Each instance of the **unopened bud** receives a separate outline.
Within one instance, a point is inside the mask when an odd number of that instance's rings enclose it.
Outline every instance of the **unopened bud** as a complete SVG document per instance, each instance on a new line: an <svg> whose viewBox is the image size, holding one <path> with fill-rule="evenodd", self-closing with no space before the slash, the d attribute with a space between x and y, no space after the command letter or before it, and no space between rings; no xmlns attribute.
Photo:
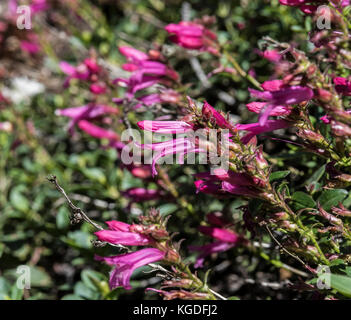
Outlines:
<svg viewBox="0 0 351 320"><path fill-rule="evenodd" d="M331 121L331 129L334 135L337 136L341 136L339 137L346 136L351 136L351 127L343 123L335 121Z"/></svg>

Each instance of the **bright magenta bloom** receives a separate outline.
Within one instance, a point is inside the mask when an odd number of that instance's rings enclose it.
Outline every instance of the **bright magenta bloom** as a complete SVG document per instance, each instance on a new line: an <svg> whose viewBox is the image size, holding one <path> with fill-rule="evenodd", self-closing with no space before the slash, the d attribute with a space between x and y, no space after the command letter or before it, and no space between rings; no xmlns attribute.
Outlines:
<svg viewBox="0 0 351 320"><path fill-rule="evenodd" d="M55 110L55 114L61 116L65 116L71 118L69 126L69 130L72 134L72 130L75 124L82 120L89 120L99 118L105 115L112 114L116 114L120 111L116 108L111 106L105 105L99 105L90 104L82 106L63 109L59 109Z"/></svg>
<svg viewBox="0 0 351 320"><path fill-rule="evenodd" d="M287 105L297 104L302 102L307 101L313 98L313 90L307 87L297 86L284 86L281 80L275 80L273 81L268 81L263 84L264 91L263 92L253 89L249 89L252 97L258 98L267 101L266 107L261 113L259 121L260 125L264 126L266 122L272 111L277 107L281 107Z"/></svg>
<svg viewBox="0 0 351 320"><path fill-rule="evenodd" d="M189 246L189 250L191 251L195 251L200 252L200 254L197 258L196 262L194 266L196 268L202 268L203 266L204 261L206 257L214 253L223 252L228 250L234 247L235 243L230 243L219 241L217 242L209 243L205 245L201 246Z"/></svg>
<svg viewBox="0 0 351 320"><path fill-rule="evenodd" d="M156 262L162 260L166 254L157 249L153 248L146 248L138 251L117 256L105 257L95 256L95 259L99 261L105 261L107 264L116 266L114 270L111 272L110 277L109 283L111 290L121 286L128 290L132 288L130 284L130 278L132 274L136 269L148 264Z"/></svg>
<svg viewBox="0 0 351 320"><path fill-rule="evenodd" d="M337 77L333 79L333 83L334 81L336 91L341 94L347 96L351 96L351 81L350 81L345 78L341 77Z"/></svg>
<svg viewBox="0 0 351 320"><path fill-rule="evenodd" d="M165 27L165 30L171 35L170 40L175 43L187 49L190 49L206 51L216 54L219 52L216 47L217 37L213 32L207 29L202 25L195 23L186 21L182 21L177 24L170 24Z"/></svg>
<svg viewBox="0 0 351 320"><path fill-rule="evenodd" d="M105 223L107 223L109 227L109 230L102 230L95 233L99 240L115 244L135 246L143 246L151 244L152 240L148 236L135 232L130 232L130 225L119 221L109 221Z"/></svg>
<svg viewBox="0 0 351 320"><path fill-rule="evenodd" d="M226 128L228 129L232 127L232 125L227 121L223 115L218 112L218 111L205 101L202 110L202 115L210 120L212 120L216 123L218 127L222 128Z"/></svg>
<svg viewBox="0 0 351 320"><path fill-rule="evenodd" d="M152 200L159 199L162 195L159 191L154 189L136 188L131 188L121 193L126 197L131 199L135 202L139 202Z"/></svg>
<svg viewBox="0 0 351 320"><path fill-rule="evenodd" d="M114 141L118 141L119 139L118 135L113 131L104 129L100 127L93 124L86 120L80 120L78 123L78 127L90 135L95 138L102 139L106 139Z"/></svg>
<svg viewBox="0 0 351 320"><path fill-rule="evenodd" d="M157 133L165 134L169 134L184 133L187 131L192 130L192 126L185 122L181 121L162 121L142 120L144 121L140 121L136 124L138 125L140 129Z"/></svg>
<svg viewBox="0 0 351 320"><path fill-rule="evenodd" d="M250 141L254 136L259 134L289 127L293 124L292 123L288 121L280 119L276 120L267 120L265 124L263 126L259 123L243 124L237 124L235 127L236 129L241 130L249 131L249 134L246 135L241 139L243 143L246 143Z"/></svg>
<svg viewBox="0 0 351 320"><path fill-rule="evenodd" d="M226 242L234 243L238 241L239 236L230 230L222 228L213 227L207 226L199 226L199 231L206 235L210 236L218 240Z"/></svg>

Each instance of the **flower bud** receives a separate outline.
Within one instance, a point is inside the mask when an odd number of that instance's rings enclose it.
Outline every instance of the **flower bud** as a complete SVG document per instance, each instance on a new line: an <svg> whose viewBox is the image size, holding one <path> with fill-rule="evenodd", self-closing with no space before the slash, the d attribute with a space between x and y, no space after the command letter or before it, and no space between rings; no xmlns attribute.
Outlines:
<svg viewBox="0 0 351 320"><path fill-rule="evenodd" d="M347 136L351 136L351 127L343 123L335 121L331 121L331 127L332 133L336 136L341 136L339 137Z"/></svg>

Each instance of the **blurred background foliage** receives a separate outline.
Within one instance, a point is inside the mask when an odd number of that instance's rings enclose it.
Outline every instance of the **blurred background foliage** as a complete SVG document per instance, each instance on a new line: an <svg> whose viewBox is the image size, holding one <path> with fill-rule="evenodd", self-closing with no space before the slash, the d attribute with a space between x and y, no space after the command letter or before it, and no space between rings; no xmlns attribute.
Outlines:
<svg viewBox="0 0 351 320"><path fill-rule="evenodd" d="M186 219L188 212L166 196L159 202L151 201L135 204L132 211L126 209L128 202L120 192L134 186L146 186L120 166L116 151L102 147L100 142L77 130L73 137L67 131L67 119L55 115L55 109L82 105L90 99L89 92L73 82L68 90L63 89L64 76L57 65L62 59L76 64L82 61L93 47L107 65L118 70L124 60L116 47L126 44L142 50L150 48L152 43L167 43L170 60L176 70L182 75L183 83L193 83L190 92L193 98L203 97L218 108L228 111L245 121L250 118L244 107L248 100L248 84L241 80L228 78L218 75L211 78L209 88L202 87L186 59L179 58L178 49L167 41L167 33L162 29L166 24L181 21L183 1L177 0L119 0L79 0L75 1L52 1L52 7L32 25L40 37L44 50L38 59L2 52L0 63L1 77L0 91L5 87L22 92L23 88L13 88L12 79L16 77L35 80L43 85L43 90L31 96L25 94L9 106L1 108L0 121L11 121L14 126L12 133L0 132L0 299L123 299L140 298L157 299L156 295L144 292L144 287L158 283L158 278L143 274L145 269L138 270L133 276L132 291L117 290L110 292L107 281L109 268L94 260L94 254L113 254L110 248L94 249L90 241L94 238L92 227L86 224L70 226L69 211L64 201L46 180L47 174L55 174L71 198L97 222L116 218L131 223L138 212L143 212L155 205L164 214L172 214L170 231L180 231L187 245L206 241L195 228L207 212L218 210L239 216L235 209L244 203L240 200L219 200L200 194L196 195L192 175L195 171L192 167L168 166L168 173L181 193L194 206L194 219ZM255 52L265 36L281 41L294 41L304 48L308 47L306 40L311 22L298 11L278 4L278 0L222 0L214 1L195 0L187 2L191 5L191 19L213 14L217 19L217 28L220 41L228 46L245 70L253 69L260 81L269 79L272 67ZM260 259L238 249L222 254L211 273L210 284L224 295L245 298L289 298L290 293L283 289L257 285L261 281L273 281L290 277L273 266L260 263ZM32 273L32 290L18 290L16 286L16 270L19 265L30 265ZM292 178L304 175L300 168L294 168L290 151L294 148L278 144L284 151L275 166L291 163ZM298 153L305 165L303 171L313 173L319 166L314 157ZM200 59L206 73L213 69L209 56L203 53ZM195 256L190 256L189 261L194 261ZM148 187L154 187L151 181ZM76 13L83 19L78 19Z"/></svg>

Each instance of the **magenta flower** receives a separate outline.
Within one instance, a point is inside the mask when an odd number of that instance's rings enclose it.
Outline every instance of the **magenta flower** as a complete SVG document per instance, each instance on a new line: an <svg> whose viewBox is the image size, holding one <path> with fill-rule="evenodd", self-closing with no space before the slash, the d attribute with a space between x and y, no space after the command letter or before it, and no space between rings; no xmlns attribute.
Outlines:
<svg viewBox="0 0 351 320"><path fill-rule="evenodd" d="M239 240L239 236L230 230L222 228L213 227L207 226L200 226L199 229L200 232L211 237L224 242L235 243Z"/></svg>
<svg viewBox="0 0 351 320"><path fill-rule="evenodd" d="M67 75L68 76L65 81L64 84L64 88L68 87L71 80L72 79L78 79L84 81L88 81L96 80L97 75L100 73L101 69L94 58L89 58L85 59L83 63L82 63L76 67L64 61L61 61L59 65L61 69L61 71Z"/></svg>
<svg viewBox="0 0 351 320"><path fill-rule="evenodd" d="M47 0L32 0L30 5L31 11L32 13L36 13L47 10L49 8L49 4L45 1Z"/></svg>
<svg viewBox="0 0 351 320"><path fill-rule="evenodd" d="M217 242L211 243L201 246L189 246L190 251L196 251L200 252L200 253L195 264L195 268L203 267L203 264L205 257L211 254L225 251L239 244L242 239L239 235L228 229L209 226L200 226L199 231L209 236L218 240ZM214 225L218 225L222 226L227 223L220 214L216 216L212 214L207 215L207 219L211 224L214 219Z"/></svg>
<svg viewBox="0 0 351 320"><path fill-rule="evenodd" d="M234 127L238 130L242 130L249 131L249 134L246 135L241 139L243 143L248 143L254 136L259 134L289 127L293 124L290 122L285 120L279 119L277 120L267 120L265 124L262 127L259 123L243 124L238 124Z"/></svg>
<svg viewBox="0 0 351 320"><path fill-rule="evenodd" d="M165 30L171 35L170 40L178 45L183 47L187 49L191 49L204 51L208 51L214 54L218 54L217 44L217 36L211 31L207 29L202 25L195 23L186 21L182 21L177 24L170 24L165 27Z"/></svg>
<svg viewBox="0 0 351 320"><path fill-rule="evenodd" d="M214 253L217 253L226 251L234 247L236 245L233 243L231 243L219 241L217 242L210 243L200 246L190 246L188 247L190 251L193 251L200 252L200 254L197 258L196 262L194 266L196 268L202 268L203 266L204 261L206 257Z"/></svg>
<svg viewBox="0 0 351 320"><path fill-rule="evenodd" d="M218 195L222 193L221 190L220 185L212 182L210 181L200 180L196 180L194 183L197 190L197 194L199 192L201 192L205 194Z"/></svg>
<svg viewBox="0 0 351 320"><path fill-rule="evenodd" d="M284 86L280 80L276 80L274 81L270 81L263 84L266 90L262 92L254 89L249 89L252 97L258 98L267 101L267 104L264 110L262 110L260 117L259 122L261 126L265 125L270 114L273 109L278 106L282 106L296 104L309 100L313 98L313 92L310 88L306 87L298 86Z"/></svg>
<svg viewBox="0 0 351 320"><path fill-rule="evenodd" d="M320 5L329 3L327 2L329 1L321 0L280 0L280 4L289 6L293 6L297 7L303 12L306 14L314 14L317 10ZM334 6L343 8L349 5L350 5L350 0L333 0L331 1L330 1Z"/></svg>
<svg viewBox="0 0 351 320"><path fill-rule="evenodd" d="M106 93L107 89L105 85L103 84L93 83L92 85L91 83L89 90L90 88L90 92L94 93L92 94L97 94L97 95Z"/></svg>
<svg viewBox="0 0 351 320"><path fill-rule="evenodd" d="M183 164L185 155L191 153L195 153L206 152L206 150L200 149L196 147L195 143L191 139L185 138L178 138L159 143L143 144L137 144L140 148L144 149L148 149L158 151L153 157L152 162L152 170L153 176L157 175L156 165L158 160L169 155L179 154L179 162L177 163Z"/></svg>
<svg viewBox="0 0 351 320"><path fill-rule="evenodd" d="M351 81L350 81L345 78L341 77L337 77L333 79L333 83L334 81L336 91L341 94L347 96L351 96Z"/></svg>
<svg viewBox="0 0 351 320"><path fill-rule="evenodd" d="M130 279L132 274L136 269L148 264L163 260L166 254L155 248L146 248L138 251L117 256L105 257L95 256L95 259L99 261L105 261L107 264L116 266L110 275L109 285L112 290L118 287L123 286L127 290L131 290Z"/></svg>
<svg viewBox="0 0 351 320"><path fill-rule="evenodd" d="M138 202L154 200L159 199L162 195L159 190L140 188L131 188L121 193L126 197L131 199L135 202Z"/></svg>
<svg viewBox="0 0 351 320"><path fill-rule="evenodd" d="M120 53L124 55L128 60L129 61L134 61L132 62L148 60L149 58L149 56L145 53L134 48L125 46L120 46L119 49Z"/></svg>
<svg viewBox="0 0 351 320"><path fill-rule="evenodd" d="M254 189L250 189L250 188L245 186L233 184L229 182L224 181L221 186L223 191L228 192L235 195L247 197L259 198L260 195L258 191Z"/></svg>
<svg viewBox="0 0 351 320"><path fill-rule="evenodd" d="M282 58L281 54L278 51L273 49L274 50L267 50L262 52L258 51L259 55L271 62L275 63L279 62Z"/></svg>
<svg viewBox="0 0 351 320"><path fill-rule="evenodd" d="M136 124L138 125L140 129L157 133L166 134L171 134L184 133L190 130L192 130L192 126L189 124L185 122L181 121L162 121L142 120L144 121L140 121Z"/></svg>
<svg viewBox="0 0 351 320"><path fill-rule="evenodd" d="M222 216L224 215L220 212L212 212L206 215L206 219L209 223L210 224L214 226L223 227L229 225L229 221Z"/></svg>
<svg viewBox="0 0 351 320"><path fill-rule="evenodd" d="M109 230L102 230L95 233L99 240L110 243L115 244L135 246L143 246L151 244L153 242L151 238L143 234L138 233L131 229L131 225L120 221L113 220L105 222L109 226Z"/></svg>
<svg viewBox="0 0 351 320"><path fill-rule="evenodd" d="M269 113L269 116L283 116L288 115L292 112L293 108L294 107L286 106L274 106ZM249 111L259 114L261 114L266 106L267 106L267 103L265 102L252 102L246 105Z"/></svg>
<svg viewBox="0 0 351 320"><path fill-rule="evenodd" d="M225 117L209 104L205 101L203 106L202 109L202 116L210 120L213 120L215 124L216 123L218 127L222 128L226 128L228 129L232 127L232 126L225 118Z"/></svg>
<svg viewBox="0 0 351 320"><path fill-rule="evenodd" d="M95 138L102 139L106 139L114 141L118 141L119 139L118 135L114 132L110 130L107 130L95 125L90 122L86 120L81 120L79 121L78 122L78 127L85 132Z"/></svg>
<svg viewBox="0 0 351 320"><path fill-rule="evenodd" d="M71 121L69 125L69 131L72 132L73 127L78 121L83 120L89 120L98 118L108 114L116 114L120 111L117 108L106 105L99 105L89 104L82 106L63 109L59 109L55 110L55 114L59 116L65 116L71 118Z"/></svg>
<svg viewBox="0 0 351 320"><path fill-rule="evenodd" d="M177 72L160 61L155 61L154 55L150 55L133 48L124 46L119 48L120 52L127 58L128 62L122 66L123 69L133 73L129 78L118 78L113 81L113 83L127 88L126 97L128 101L138 100L142 103L136 105L134 109L140 108L143 104L150 106L156 103L163 102L163 99L158 95L144 96L144 102L142 98L135 96L137 92L146 89L159 83L165 85L166 87L172 85L172 81L178 81L179 77ZM113 100L117 103L122 103L123 99L117 98Z"/></svg>

